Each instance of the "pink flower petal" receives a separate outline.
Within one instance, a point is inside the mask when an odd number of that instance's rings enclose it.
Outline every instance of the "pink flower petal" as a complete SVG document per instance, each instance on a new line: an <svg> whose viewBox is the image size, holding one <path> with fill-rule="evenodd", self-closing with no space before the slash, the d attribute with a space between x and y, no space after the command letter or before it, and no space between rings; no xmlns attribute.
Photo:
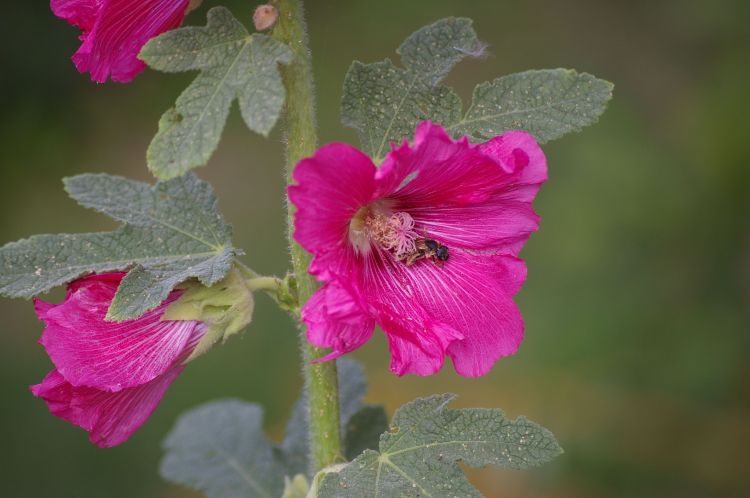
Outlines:
<svg viewBox="0 0 750 498"><path fill-rule="evenodd" d="M160 319L166 307L180 295L174 291L162 305L137 319L123 322L110 322L103 320L124 273L112 273L82 278L71 284L65 301L57 306L35 300L38 315L47 325L40 341L60 373L67 381L76 386L84 386L111 391L118 391L148 383L166 372L187 351L191 351L205 332L205 325L196 321L164 321Z"/></svg>
<svg viewBox="0 0 750 498"><path fill-rule="evenodd" d="M433 238L451 248L462 248L479 250L491 249L517 255L530 234L538 229L539 217L533 210L530 203L506 200L498 195L494 195L485 202L461 207L447 206L413 209L409 211L419 225Z"/></svg>
<svg viewBox="0 0 750 498"><path fill-rule="evenodd" d="M373 199L375 166L367 156L348 144L334 143L318 149L314 156L301 161L294 170L294 179L297 184L288 188L289 198L298 208L295 218L295 239L307 250L316 256L309 271L326 281L333 272L346 273L354 253L347 238L349 224L358 209Z"/></svg>
<svg viewBox="0 0 750 498"><path fill-rule="evenodd" d="M458 205L481 202L498 189L500 184L510 173L502 169L504 165L490 158L468 143L466 139L455 141L450 138L440 126L429 122L424 122L417 128L413 147L405 145L390 152L378 172L378 194L393 199L407 203L412 207L420 207L437 206L445 204Z"/></svg>
<svg viewBox="0 0 750 498"><path fill-rule="evenodd" d="M519 313L511 298L525 280L526 272L524 263L515 257L506 255L474 254L461 251L452 251L449 262L440 268L430 261L424 260L408 267L386 255L376 267L372 264L360 283L367 298L376 311L376 318L391 342L393 358L392 370L399 375L406 373L428 375L440 370L446 351L451 355L458 373L467 376L484 375L500 357L514 354L523 338L523 324ZM405 351L399 351L400 346L410 346Z"/></svg>
<svg viewBox="0 0 750 498"><path fill-rule="evenodd" d="M413 306L403 315L393 313L394 309L390 309L386 306L379 306L376 314L379 324L385 333L389 343L389 348L392 355L390 369L393 373L400 376L410 374L425 376L431 375L441 370L443 366L447 347L454 341L464 338L459 332L448 325L433 321L421 307Z"/></svg>
<svg viewBox="0 0 750 498"><path fill-rule="evenodd" d="M120 444L129 438L148 418L155 409L169 386L181 372L184 366L176 365L149 383L137 387L125 389L115 393L104 391L89 387L76 387L71 384L56 370L52 370L41 383L31 387L32 393L46 402L52 414L84 429L90 433L90 441L100 447L110 447Z"/></svg>
<svg viewBox="0 0 750 498"><path fill-rule="evenodd" d="M429 235L447 245L475 249L493 248L516 254L530 234L537 229L539 219L531 207L531 201L542 182L546 181L546 159L531 135L524 132L510 132L477 146L471 146L465 141L452 141L440 126L425 122L418 127L413 148L406 145L396 149L389 155L377 175L379 193L397 201L393 209L408 212Z"/></svg>
<svg viewBox="0 0 750 498"><path fill-rule="evenodd" d="M457 299L464 305L457 309L451 309L449 303L440 309L453 315L443 319L458 330L466 331L464 339L452 342L447 349L447 353L453 361L456 372L462 376L473 377L486 375L498 359L514 354L518 349L523 339L524 329L523 319L517 306L511 297L520 287L525 279L526 273L525 263L513 257L499 255L494 257L467 255L466 259L458 257L444 278L450 280L459 287Z"/></svg>
<svg viewBox="0 0 750 498"><path fill-rule="evenodd" d="M67 21L71 24L80 28L85 31L89 31L93 29L101 0L51 0L50 5L51 9L55 15Z"/></svg>
<svg viewBox="0 0 750 498"><path fill-rule="evenodd" d="M307 335L310 342L317 347L333 348L333 352L315 361L317 362L332 360L363 345L372 335L375 325L374 320L365 313L350 292L343 287L335 283L329 283L318 290L302 309L302 318L308 326Z"/></svg>
<svg viewBox="0 0 750 498"><path fill-rule="evenodd" d="M513 173L503 181L502 196L506 199L511 199L530 203L536 195L542 183L548 180L547 162L543 152L530 133L522 131L511 131L476 146L480 152L500 164L504 164Z"/></svg>
<svg viewBox="0 0 750 498"><path fill-rule="evenodd" d="M136 57L144 44L152 38L164 32L180 25L184 17L189 0L52 0L51 5L53 12L57 15L82 29L82 44L72 59L79 72L90 72L92 80L104 83L109 78L118 82L129 82L147 66Z"/></svg>
<svg viewBox="0 0 750 498"><path fill-rule="evenodd" d="M378 195L397 198L408 197L411 204L439 205L445 203L458 205L485 200L488 193L503 193L505 198L530 202L541 184L547 180L547 166L546 159L540 147L529 133L521 131L511 131L480 144L470 145L465 138L457 141L450 138L441 126L428 122L423 122L417 128L413 145L406 143L390 152L377 173ZM513 193L520 189L528 193L534 192L531 196L519 197ZM525 186L535 186L536 190L526 190Z"/></svg>

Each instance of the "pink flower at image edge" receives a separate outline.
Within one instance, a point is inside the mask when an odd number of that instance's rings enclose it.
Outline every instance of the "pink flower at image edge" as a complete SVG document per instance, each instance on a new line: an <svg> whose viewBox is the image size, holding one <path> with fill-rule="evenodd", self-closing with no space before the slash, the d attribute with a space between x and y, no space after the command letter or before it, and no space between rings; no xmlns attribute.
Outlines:
<svg viewBox="0 0 750 498"><path fill-rule="evenodd" d="M136 319L122 322L111 322L103 320L124 273L106 273L82 278L70 283L65 301L58 305L35 300L36 315L47 324L39 342L44 346L55 367L40 384L31 386L32 393L46 402L52 414L88 431L92 442L101 447L115 446L127 440L151 415L169 386L183 370L184 363L205 333L206 325L198 321L161 321L165 308L179 297L181 291L175 291L157 308Z"/></svg>
<svg viewBox="0 0 750 498"><path fill-rule="evenodd" d="M55 15L80 28L82 32L80 37L82 44L72 59L79 72L89 72L93 81L104 83L110 76L113 81L124 83L129 82L147 66L136 58L142 47L152 38L181 24L190 0L51 0L50 5Z"/></svg>
<svg viewBox="0 0 750 498"><path fill-rule="evenodd" d="M441 369L447 354L460 376L484 376L498 359L516 352L523 338L523 320L512 298L526 279L526 266L517 255L531 233L537 229L539 219L530 205L547 176L546 158L533 137L524 131L511 131L475 146L466 139L452 140L441 126L425 121L417 127L413 143L394 146L378 168L369 157L348 144L336 143L319 148L315 155L300 162L293 173L296 185L289 187L289 196L297 208L294 238L314 256L309 272L325 283L303 308L302 317L308 326L308 339L316 346L334 349L320 361L330 360L360 347L371 337L376 323L386 333L392 357L391 370L397 374L431 375Z"/></svg>

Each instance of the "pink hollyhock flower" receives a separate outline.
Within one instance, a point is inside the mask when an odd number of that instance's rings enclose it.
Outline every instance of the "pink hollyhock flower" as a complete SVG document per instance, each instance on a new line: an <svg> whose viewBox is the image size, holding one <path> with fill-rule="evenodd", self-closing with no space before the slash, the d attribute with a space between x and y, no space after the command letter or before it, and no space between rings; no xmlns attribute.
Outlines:
<svg viewBox="0 0 750 498"><path fill-rule="evenodd" d="M90 72L93 81L104 83L111 76L112 80L118 82L129 82L147 66L136 57L144 44L152 38L181 24L189 4L189 0L51 0L51 9L55 15L80 28L82 44L72 59L79 72Z"/></svg>
<svg viewBox="0 0 750 498"><path fill-rule="evenodd" d="M47 325L40 340L55 366L39 385L30 386L33 394L46 402L51 413L88 431L92 442L101 447L115 446L127 440L147 419L156 407L169 386L183 370L185 361L206 332L205 323L198 321L174 321L160 320L167 306L180 297L181 291L173 291L159 307L136 319L122 322L107 322L104 318L124 273L107 273L82 278L71 283L64 302L57 305L35 300L36 313Z"/></svg>
<svg viewBox="0 0 750 498"><path fill-rule="evenodd" d="M530 133L511 131L478 145L470 145L466 138L454 142L439 125L423 122L418 126L413 143L394 146L379 168L364 154L348 144L336 143L321 147L314 156L300 161L294 172L295 186L288 187L290 198L296 206L295 239L315 257L309 271L325 284L302 309L302 317L308 326L308 339L316 346L334 349L320 361L330 360L361 346L371 337L376 323L386 332L392 354L391 369L396 374L430 375L441 369L445 355L450 356L459 375L478 376L487 373L498 358L515 353L523 337L523 320L512 298L526 278L526 267L517 255L530 234L538 228L538 217L530 206L541 184L547 179L546 158Z"/></svg>

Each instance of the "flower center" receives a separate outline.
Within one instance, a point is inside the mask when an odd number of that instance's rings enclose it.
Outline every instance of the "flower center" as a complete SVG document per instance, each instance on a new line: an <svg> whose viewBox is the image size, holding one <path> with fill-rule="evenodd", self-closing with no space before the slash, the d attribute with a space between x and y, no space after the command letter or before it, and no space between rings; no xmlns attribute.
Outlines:
<svg viewBox="0 0 750 498"><path fill-rule="evenodd" d="M384 249L391 252L399 259L403 258L406 254L414 252L416 249L415 241L419 237L414 229L414 220L407 212L396 212L389 216L381 213L370 216L365 219L365 230L370 239L376 242Z"/></svg>
<svg viewBox="0 0 750 498"><path fill-rule="evenodd" d="M395 255L397 259L401 259L416 251L416 241L419 237L414 227L415 223L411 215L405 212L393 212L377 205L362 208L354 217L350 225L349 238L356 250L363 252L367 252L373 242L379 245L382 249Z"/></svg>

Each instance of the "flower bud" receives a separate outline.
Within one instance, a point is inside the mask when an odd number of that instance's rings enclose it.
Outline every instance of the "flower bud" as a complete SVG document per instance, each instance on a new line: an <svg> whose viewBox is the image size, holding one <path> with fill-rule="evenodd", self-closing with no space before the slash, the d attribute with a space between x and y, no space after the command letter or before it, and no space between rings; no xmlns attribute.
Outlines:
<svg viewBox="0 0 750 498"><path fill-rule="evenodd" d="M200 7L203 1L204 0L190 0L187 7L185 12L186 14Z"/></svg>
<svg viewBox="0 0 750 498"><path fill-rule="evenodd" d="M198 320L204 322L208 328L203 337L186 361L190 361L206 352L219 340L224 341L230 336L241 332L251 321L254 308L254 296L246 281L235 267L224 279L210 287L206 287L195 281L190 282L185 285L187 290L176 302L172 303L163 315L162 320Z"/></svg>
<svg viewBox="0 0 750 498"><path fill-rule="evenodd" d="M274 26L278 18L278 11L275 6L268 4L264 4L257 7L253 16L253 21L256 31L264 31Z"/></svg>

